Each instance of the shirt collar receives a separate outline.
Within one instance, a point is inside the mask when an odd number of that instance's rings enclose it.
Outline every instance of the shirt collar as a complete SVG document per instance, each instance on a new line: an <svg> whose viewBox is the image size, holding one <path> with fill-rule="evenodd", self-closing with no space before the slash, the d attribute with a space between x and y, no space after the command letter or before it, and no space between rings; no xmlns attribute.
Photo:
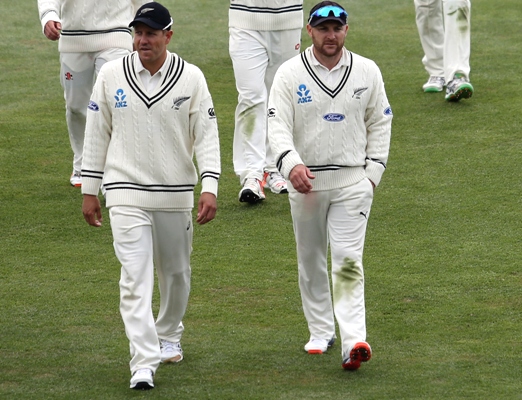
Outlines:
<svg viewBox="0 0 522 400"><path fill-rule="evenodd" d="M143 72L146 72L150 74L148 70L143 66L139 57L139 55L136 51L136 55L137 54L135 67L137 73L140 74ZM162 76L165 72L166 66L169 59L170 53L171 52L167 51L167 56L163 64L159 70L153 75L159 74L159 76Z"/></svg>

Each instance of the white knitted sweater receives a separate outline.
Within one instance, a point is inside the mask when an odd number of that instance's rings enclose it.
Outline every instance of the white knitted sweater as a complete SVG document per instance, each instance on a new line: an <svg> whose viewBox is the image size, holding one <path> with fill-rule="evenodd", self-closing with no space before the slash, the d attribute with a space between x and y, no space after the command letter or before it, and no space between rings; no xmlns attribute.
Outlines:
<svg viewBox="0 0 522 400"><path fill-rule="evenodd" d="M131 206L149 210L184 211L192 209L194 202L194 188L198 181L198 174L193 160L195 154L203 191L217 195L218 181L220 173L220 154L217 124L212 101L204 76L200 69L169 52L163 68L164 73L158 86L151 94L147 92L137 72L138 54L134 52L128 56L106 63L102 68L95 84L88 109L82 168L82 193L97 195L103 182L107 207L116 206Z"/></svg>
<svg viewBox="0 0 522 400"><path fill-rule="evenodd" d="M59 52L96 52L111 48L122 48L132 51L132 40L131 31L128 25L133 19L138 8L150 0L38 0L39 15L43 29L48 21L57 21L63 25L58 47Z"/></svg>
<svg viewBox="0 0 522 400"><path fill-rule="evenodd" d="M268 134L270 145L276 157L278 170L288 179L291 170L298 164L303 164L310 168L316 178L311 181L314 190L327 190L352 185L367 177L376 185L379 184L387 162L391 135L392 113L385 91L380 70L374 62L344 49L341 61L343 65L338 82L330 86L321 81L317 68L312 61L312 46L302 53L283 64L276 73L269 98L268 113ZM289 184L289 190L294 190Z"/></svg>
<svg viewBox="0 0 522 400"><path fill-rule="evenodd" d="M303 0L231 0L229 12L229 27L249 30L264 31L273 31L299 29L303 28Z"/></svg>

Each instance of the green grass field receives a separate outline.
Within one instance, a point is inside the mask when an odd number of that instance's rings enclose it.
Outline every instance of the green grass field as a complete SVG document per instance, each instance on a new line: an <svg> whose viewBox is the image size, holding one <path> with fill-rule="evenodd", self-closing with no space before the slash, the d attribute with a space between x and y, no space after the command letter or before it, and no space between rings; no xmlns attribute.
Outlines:
<svg viewBox="0 0 522 400"><path fill-rule="evenodd" d="M0 399L466 399L522 399L521 365L522 361L521 176L517 166L522 160L521 122L522 98L519 91L522 11L519 0L472 0L472 82L476 90L472 99L452 104L444 102L444 94L424 94L420 89L427 77L420 60L422 53L415 24L413 0L344 0L351 24L346 47L376 61L381 68L394 114L391 151L387 171L376 193L368 231L365 260L368 339L373 349L373 359L353 373L342 370L339 343L323 356L309 356L301 348L309 338L298 291L295 247L287 197L267 193L267 201L254 207L236 201L240 186L231 166L234 109L237 96L228 51L228 0L162 0L174 16L174 39L169 48L200 67L206 75L214 100L220 130L223 174L220 182L219 209L215 222L195 228L192 291L185 322L184 362L158 368L153 392L137 392L129 390L128 345L119 313L119 265L114 255L107 211L102 229L89 228L81 214L81 192L68 185L72 156L66 131L63 95L60 87L57 46L42 35L35 1L1 2L4 38L0 45L0 389ZM316 1L305 0L306 14ZM311 44L305 34L302 47Z"/></svg>

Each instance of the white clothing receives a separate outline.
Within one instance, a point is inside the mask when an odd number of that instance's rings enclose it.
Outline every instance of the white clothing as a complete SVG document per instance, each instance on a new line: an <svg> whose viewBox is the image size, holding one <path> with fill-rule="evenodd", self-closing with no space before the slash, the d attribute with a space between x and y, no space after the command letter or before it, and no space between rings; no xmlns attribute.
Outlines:
<svg viewBox="0 0 522 400"><path fill-rule="evenodd" d="M307 321L311 338L325 339L329 340L335 336L334 314L339 326L342 345L342 355L347 354L357 342L366 340L365 306L364 297L364 276L362 260L366 229L373 197L373 187L367 178L353 185L333 190L315 191L305 195L295 192L289 192L289 198L297 247L299 284L304 314ZM331 250L333 302L332 312L332 296L328 274L327 257L328 244Z"/></svg>
<svg viewBox="0 0 522 400"><path fill-rule="evenodd" d="M286 30L301 29L303 25L303 0L231 0L229 11L229 27L248 30L261 31L279 31Z"/></svg>
<svg viewBox="0 0 522 400"><path fill-rule="evenodd" d="M87 107L96 76L105 62L117 59L129 54L128 49L118 48L112 48L92 53L83 52L79 53L60 53L60 62L61 66L60 75L61 84L64 91L64 97L66 105L66 119L71 147L73 151L73 171L80 171L81 169L85 131L85 124L87 111Z"/></svg>
<svg viewBox="0 0 522 400"><path fill-rule="evenodd" d="M38 0L38 9L43 32L47 22L54 21L62 23L62 29L58 43L58 49L60 53L60 80L63 88L66 108L66 119L71 146L73 153L73 171L80 171L81 167L86 115L86 110L96 75L104 62L128 55L132 50L132 41L131 30L128 26L140 6L148 2L147 0Z"/></svg>
<svg viewBox="0 0 522 400"><path fill-rule="evenodd" d="M338 65L333 69L338 78L333 85L327 82L331 74L318 66L313 53L313 47L309 47L300 55L284 63L276 74L269 99L268 120L268 138L276 157L278 169L288 181L291 170L300 163L306 165L316 177L311 182L313 189L307 195L296 192L290 181L288 187L297 251L300 293L311 339L331 340L335 335L334 314L340 330L343 360L347 358L355 343L366 340L363 258L365 232L373 198L373 182L377 187L385 169L388 156L391 131L392 113L386 95L380 71L374 62L344 49ZM332 293L328 276L327 257L328 246L330 246L332 267Z"/></svg>
<svg viewBox="0 0 522 400"><path fill-rule="evenodd" d="M121 264L120 293L120 310L132 351L130 365L131 374L142 368L150 368L154 373L160 362L160 350L159 339L165 339L174 342L180 342L184 327L181 321L187 307L190 289L190 260L193 232L191 212L174 212L148 211L133 207L115 207L110 208L110 217L115 253ZM155 323L152 309L152 298L154 287L154 267L158 276L160 296L159 314Z"/></svg>
<svg viewBox="0 0 522 400"><path fill-rule="evenodd" d="M456 73L464 74L465 79L469 81L470 67L469 61L470 57L470 20L471 4L470 0L414 0L417 26L424 54L422 61L429 76L439 76L444 77L446 82L451 81Z"/></svg>
<svg viewBox="0 0 522 400"><path fill-rule="evenodd" d="M219 138L213 104L205 79L200 69L167 50L167 57L158 74L163 78L150 94L139 76L142 66L137 52L105 64L98 75L88 108L82 170L82 194L97 195L102 185L110 212L115 252L122 266L120 285L120 310L130 344L132 358L130 363L131 373L143 368L150 368L154 373L160 362L159 338L179 343L183 329L181 321L186 308L190 289L190 255L192 248L192 221L191 212L194 202L194 188L199 178L193 159L195 155L201 178L202 191L216 195L220 168ZM155 324L151 308L155 265L160 291L160 310Z"/></svg>
<svg viewBox="0 0 522 400"><path fill-rule="evenodd" d="M342 67L341 79L334 86L330 86L322 81L311 57L313 50L312 45L298 56L284 63L277 72L269 99L269 141L276 157L276 163L279 170L287 180L292 169L299 164L304 164L312 170L316 178L311 181L314 190L329 190L352 185L367 177L377 186L386 167L391 133L392 113L385 91L380 70L373 61L343 49L343 54L340 63ZM290 183L287 190L296 191Z"/></svg>
<svg viewBox="0 0 522 400"><path fill-rule="evenodd" d="M276 170L273 156L267 142L266 129L266 114L267 100L275 72L281 64L299 53L303 20L303 0L231 0L229 12L229 51L233 66L238 96L238 104L236 108L233 150L234 170L242 185L248 177L262 180L264 171L275 172Z"/></svg>
<svg viewBox="0 0 522 400"><path fill-rule="evenodd" d="M174 53L167 52L167 58L163 67L167 72L161 84L149 96L138 76L138 52L133 52L128 56L106 64L101 70L95 85L88 110L84 154L87 159L82 163L82 193L97 195L103 182L107 207L118 206L129 206L152 210L187 211L194 207L194 188L198 180L197 170L193 162L194 152L197 159L203 192L210 192L217 196L217 183L220 172L220 156L217 124L212 101L204 76L199 68L186 62Z"/></svg>

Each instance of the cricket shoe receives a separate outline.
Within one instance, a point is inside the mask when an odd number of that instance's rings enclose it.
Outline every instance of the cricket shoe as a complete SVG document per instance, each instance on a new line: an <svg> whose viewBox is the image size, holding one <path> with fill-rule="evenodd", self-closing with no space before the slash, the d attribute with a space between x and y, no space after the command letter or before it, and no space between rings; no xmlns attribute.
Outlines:
<svg viewBox="0 0 522 400"><path fill-rule="evenodd" d="M445 81L444 77L438 76L430 76L428 80L423 86L423 91L427 93L432 92L441 92L443 89L445 85Z"/></svg>
<svg viewBox="0 0 522 400"><path fill-rule="evenodd" d="M446 88L446 94L445 99L446 101L455 102L459 101L461 99L467 99L472 97L474 91L473 87L470 82L467 81L462 74L455 74L454 79L449 82Z"/></svg>
<svg viewBox="0 0 522 400"><path fill-rule="evenodd" d="M361 362L365 362L370 360L372 355L370 345L366 342L357 342L351 350L348 357L343 360L342 364L342 368L346 370L356 370L360 368Z"/></svg>
<svg viewBox="0 0 522 400"><path fill-rule="evenodd" d="M177 363L183 360L183 352L181 346L179 342L172 342L162 339L160 340L161 358L161 363Z"/></svg>
<svg viewBox="0 0 522 400"><path fill-rule="evenodd" d="M81 172L79 171L74 170L70 178L70 184L74 187L81 187L82 185L82 179Z"/></svg>
<svg viewBox="0 0 522 400"><path fill-rule="evenodd" d="M261 181L255 178L246 178L245 182L243 187L239 193L239 201L254 204L265 199L265 195Z"/></svg>
<svg viewBox="0 0 522 400"><path fill-rule="evenodd" d="M332 346L335 342L335 338L331 338L329 341L325 339L310 339L310 341L304 346L304 350L309 354L322 354L326 352L328 348Z"/></svg>
<svg viewBox="0 0 522 400"><path fill-rule="evenodd" d="M287 183L283 176L278 172L264 172L263 185L264 188L269 187L272 193L279 194L288 193Z"/></svg>
<svg viewBox="0 0 522 400"><path fill-rule="evenodd" d="M130 388L137 390L149 390L154 388L153 377L152 370L144 368L146 369L140 369L135 372L132 376L130 382Z"/></svg>

